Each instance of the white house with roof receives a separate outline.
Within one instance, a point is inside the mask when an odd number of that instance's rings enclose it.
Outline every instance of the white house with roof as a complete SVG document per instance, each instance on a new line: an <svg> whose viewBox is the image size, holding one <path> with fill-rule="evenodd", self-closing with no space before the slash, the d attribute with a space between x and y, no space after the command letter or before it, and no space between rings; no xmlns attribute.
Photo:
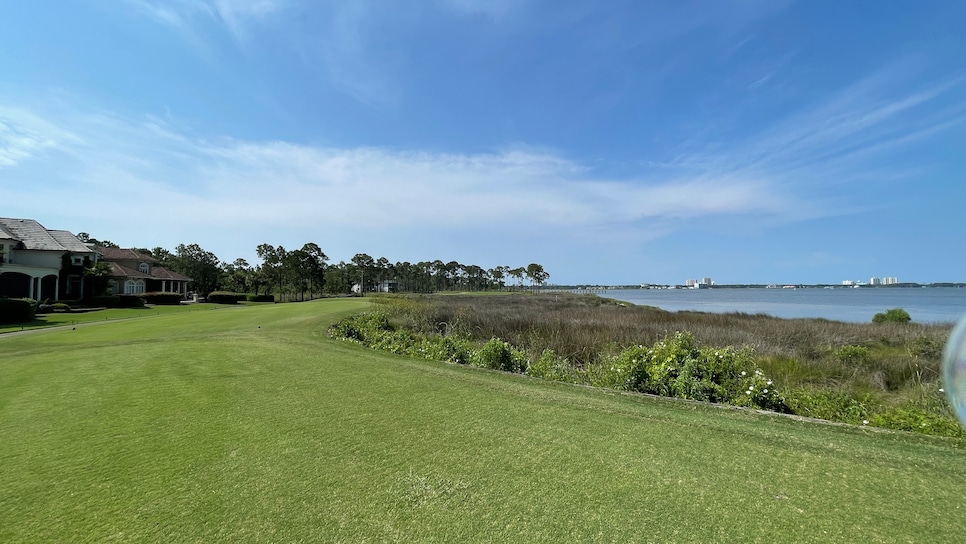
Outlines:
<svg viewBox="0 0 966 544"><path fill-rule="evenodd" d="M0 218L0 296L15 298L25 297L41 300L81 299L84 293L83 265L96 262L97 256L95 251L83 243L73 234L64 230L48 230L35 220L24 219Z"/></svg>

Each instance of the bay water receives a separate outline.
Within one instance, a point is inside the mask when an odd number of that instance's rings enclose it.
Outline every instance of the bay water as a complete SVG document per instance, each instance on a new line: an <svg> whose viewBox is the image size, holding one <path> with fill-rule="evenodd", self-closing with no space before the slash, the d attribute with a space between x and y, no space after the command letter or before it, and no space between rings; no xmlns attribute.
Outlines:
<svg viewBox="0 0 966 544"><path fill-rule="evenodd" d="M640 305L654 306L670 311L686 310L719 313L740 312L754 314L761 313L784 318L819 318L856 323L870 322L875 314L893 308L904 308L916 323L953 323L966 316L966 288L946 287L875 288L774 288L646 289L615 289L598 292L600 296Z"/></svg>

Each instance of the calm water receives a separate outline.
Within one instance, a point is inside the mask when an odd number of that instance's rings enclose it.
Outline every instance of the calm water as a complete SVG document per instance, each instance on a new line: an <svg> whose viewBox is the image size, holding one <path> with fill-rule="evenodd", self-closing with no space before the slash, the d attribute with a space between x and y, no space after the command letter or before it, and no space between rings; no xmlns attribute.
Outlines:
<svg viewBox="0 0 966 544"><path fill-rule="evenodd" d="M875 314L891 308L904 308L917 323L954 322L966 316L966 288L871 288L859 289L843 288L827 289L821 288L777 289L725 289L688 289L666 290L633 289L605 291L602 296L641 305L649 305L672 311L690 310L720 313L735 312L762 313L785 318L815 317L848 322L870 322Z"/></svg>

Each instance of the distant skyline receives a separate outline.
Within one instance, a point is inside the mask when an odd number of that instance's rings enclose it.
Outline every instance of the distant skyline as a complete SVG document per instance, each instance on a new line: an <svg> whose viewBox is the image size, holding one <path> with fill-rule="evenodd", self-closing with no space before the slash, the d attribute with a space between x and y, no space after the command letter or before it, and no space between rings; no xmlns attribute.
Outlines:
<svg viewBox="0 0 966 544"><path fill-rule="evenodd" d="M77 0L7 3L0 27L0 216L35 219L48 228L83 232L132 248L196 243L228 262L240 257L256 264L255 247L264 242L292 249L315 241L335 263L361 252L395 261L450 260L487 267L541 263L556 284L678 284L710 275L718 283L838 283L887 273L905 282L965 282L966 140L966 2L745 0L741 1L586 2L526 0L325 1L285 0Z"/></svg>

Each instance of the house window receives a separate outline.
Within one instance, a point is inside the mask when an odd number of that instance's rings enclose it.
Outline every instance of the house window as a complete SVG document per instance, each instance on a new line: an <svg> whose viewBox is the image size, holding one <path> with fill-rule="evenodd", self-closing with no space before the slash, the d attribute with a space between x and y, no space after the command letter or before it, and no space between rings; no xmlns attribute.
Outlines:
<svg viewBox="0 0 966 544"><path fill-rule="evenodd" d="M72 259L72 261L74 265L82 265L83 261L81 257L74 256Z"/></svg>
<svg viewBox="0 0 966 544"><path fill-rule="evenodd" d="M125 294L141 294L145 292L145 282L142 280L127 280L125 283Z"/></svg>
<svg viewBox="0 0 966 544"><path fill-rule="evenodd" d="M146 263L140 263L139 268L139 272L143 273L144 274L149 274L150 269L148 264Z"/></svg>

